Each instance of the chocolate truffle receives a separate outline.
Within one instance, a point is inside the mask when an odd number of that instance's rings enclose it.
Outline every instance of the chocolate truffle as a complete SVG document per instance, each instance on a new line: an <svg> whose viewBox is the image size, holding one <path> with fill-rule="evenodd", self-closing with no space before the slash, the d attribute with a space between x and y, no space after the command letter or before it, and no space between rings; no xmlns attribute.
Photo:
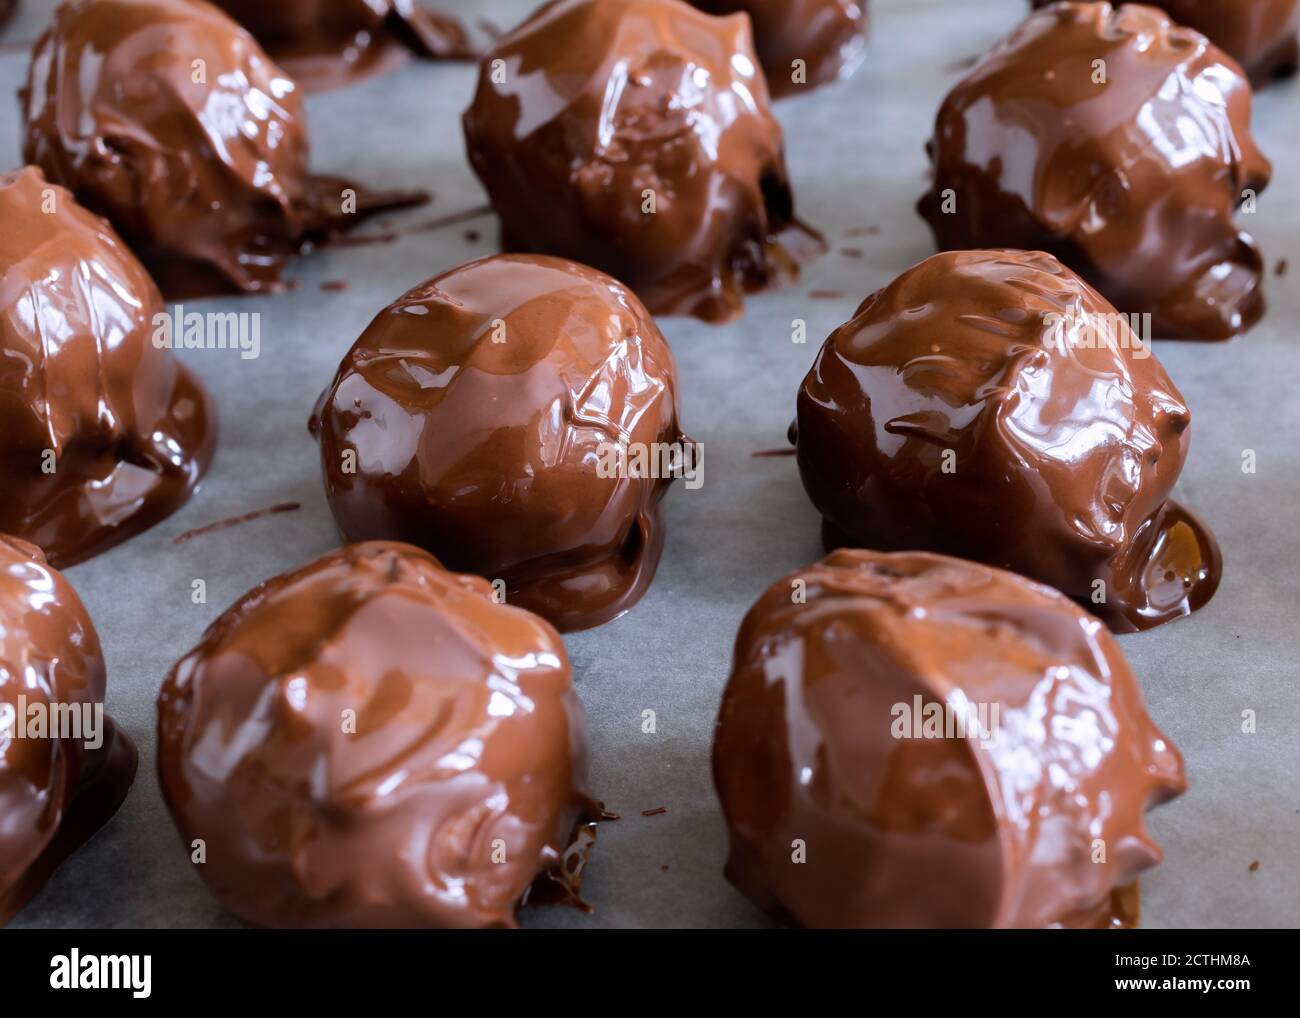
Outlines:
<svg viewBox="0 0 1300 1018"><path fill-rule="evenodd" d="M795 270L795 250L815 246L814 237L794 220L780 127L772 115L745 16L710 17L677 0L559 0L548 4L490 49L481 62L477 93L463 120L469 157L502 220L502 245L508 250L553 254L592 265L628 284L654 314L693 314L710 321L723 321L741 312L743 293L787 281Z"/></svg>
<svg viewBox="0 0 1300 1018"><path fill-rule="evenodd" d="M1167 338L1226 339L1248 328L1262 315L1261 255L1253 239L1233 224L1233 210L1267 186L1271 169L1250 135L1251 91L1237 64L1195 31L1174 25L1161 11L1136 4L1113 9L1108 3L1063 3L1033 14L951 91L940 109L929 150L934 166L933 186L919 203L941 249L1005 247L1048 250L1084 277L1124 313L1150 313L1154 335Z"/></svg>
<svg viewBox="0 0 1300 1018"><path fill-rule="evenodd" d="M408 545L376 542L346 547L256 587L222 615L165 679L158 701L158 765L161 788L188 852L203 851L199 871L217 897L245 922L272 927L514 927L516 905L540 872L558 866L575 829L588 813L584 720L563 643L551 625L526 611L498 603L485 579L446 572L429 554Z"/></svg>
<svg viewBox="0 0 1300 1018"><path fill-rule="evenodd" d="M277 63L308 91L322 90L399 65L408 54L441 59L473 59L475 54L463 25L455 18L418 5L412 0L250 0L214 0L263 44Z"/></svg>
<svg viewBox="0 0 1300 1018"><path fill-rule="evenodd" d="M1168 499L1188 453L1190 411L1149 347L1107 302L1055 259L1041 252L972 251L940 254L924 261L872 296L823 345L798 394L797 459L805 488L824 518L827 547L848 544L888 550L926 549L971 558L1042 580L1085 604L1120 632L1153 627L1202 607L1218 586L1222 561L1214 538L1190 512Z"/></svg>
<svg viewBox="0 0 1300 1018"><path fill-rule="evenodd" d="M212 459L216 433L213 405L198 379L167 350L154 346L155 320L165 309L154 282L105 221L81 208L66 190L46 182L38 169L29 167L0 177L0 453L0 529L36 544L60 568L103 551L163 519L185 503Z"/></svg>
<svg viewBox="0 0 1300 1018"><path fill-rule="evenodd" d="M1149 0L1150 5L1163 9L1176 21L1203 34L1240 63L1257 89L1276 77L1295 73L1300 52L1297 41L1300 30L1300 0ZM1055 0L1032 0L1035 7L1049 6Z"/></svg>
<svg viewBox="0 0 1300 1018"><path fill-rule="evenodd" d="M27 84L20 97L25 125L25 160L41 166L51 180L69 187L88 208L109 218L170 297L280 289L280 270L305 244L353 224L377 208L416 201L417 195L357 195L357 186L337 178L309 176L306 127L298 87L263 52L251 36L215 7L200 0L69 0L61 5L34 51Z"/></svg>
<svg viewBox="0 0 1300 1018"><path fill-rule="evenodd" d="M1101 623L1050 589L1000 570L933 554L842 550L773 584L743 619L712 748L714 775L730 835L727 877L756 903L809 927L1106 927L1136 925L1138 872L1159 862L1162 854L1144 828L1143 812L1186 788L1181 756L1150 720L1128 663Z"/></svg>
<svg viewBox="0 0 1300 1018"><path fill-rule="evenodd" d="M504 581L508 601L536 612L563 630L583 629L610 620L635 605L652 580L665 539L659 504L678 468L689 467L697 448L679 430L675 359L651 317L633 294L608 276L577 264L543 256L505 255L473 261L412 289L378 315L346 355L331 386L320 397L311 426L318 433L327 499L345 540L394 539L428 548L450 568Z"/></svg>
<svg viewBox="0 0 1300 1018"><path fill-rule="evenodd" d="M867 0L690 0L693 6L715 15L746 13L751 19L755 47L765 73L770 93L775 97L793 94L851 75L861 62L865 45Z"/></svg>
<svg viewBox="0 0 1300 1018"><path fill-rule="evenodd" d="M0 0L0 29L8 22L15 12L17 7L17 0Z"/></svg>
<svg viewBox="0 0 1300 1018"><path fill-rule="evenodd" d="M48 565L38 547L0 534L0 926L37 893L60 863L92 836L119 810L135 775L138 754L133 743L103 711L106 675L99 639L81 601L63 576Z"/></svg>

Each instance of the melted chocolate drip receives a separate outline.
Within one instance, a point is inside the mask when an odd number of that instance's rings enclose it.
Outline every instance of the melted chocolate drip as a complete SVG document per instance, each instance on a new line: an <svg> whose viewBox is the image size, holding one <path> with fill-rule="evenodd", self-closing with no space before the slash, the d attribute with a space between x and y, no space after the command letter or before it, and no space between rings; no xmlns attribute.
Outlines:
<svg viewBox="0 0 1300 1018"><path fill-rule="evenodd" d="M1038 252L974 251L939 254L919 264L864 302L852 319L827 338L798 396L797 455L804 486L825 519L827 546L854 545L889 550L926 549L982 561L1046 582L1081 602L1119 632L1153 627L1194 611L1209 600L1220 582L1221 560L1214 537L1190 512L1168 500L1189 450L1191 413L1157 359L1104 299L1053 258Z"/></svg>
<svg viewBox="0 0 1300 1018"><path fill-rule="evenodd" d="M1133 4L1114 9L1108 3L1062 3L1031 15L950 92L940 109L929 150L934 167L933 186L918 205L942 249L1005 247L1050 251L1081 275L1124 313L1149 313L1155 337L1224 340L1249 328L1263 314L1262 257L1253 239L1233 224L1234 209L1268 185L1271 169L1250 135L1251 89L1234 61L1196 32L1176 25L1155 8Z"/></svg>

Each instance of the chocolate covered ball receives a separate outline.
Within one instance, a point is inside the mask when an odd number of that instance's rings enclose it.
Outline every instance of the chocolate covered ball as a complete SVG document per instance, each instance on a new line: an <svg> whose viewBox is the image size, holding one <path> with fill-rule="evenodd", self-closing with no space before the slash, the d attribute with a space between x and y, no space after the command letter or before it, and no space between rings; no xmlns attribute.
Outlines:
<svg viewBox="0 0 1300 1018"><path fill-rule="evenodd" d="M49 178L72 189L84 205L110 219L170 297L278 290L282 268L309 241L322 239L384 205L416 201L416 195L366 195L347 180L309 175L307 131L298 86L268 58L251 36L222 12L201 0L66 0L36 45L22 101L25 160L42 167Z"/></svg>
<svg viewBox="0 0 1300 1018"><path fill-rule="evenodd" d="M158 699L158 769L163 794L189 854L202 844L201 875L224 905L248 923L274 927L514 927L516 906L540 872L559 867L575 829L588 813L584 722L563 643L551 625L526 611L498 603L485 579L451 573L419 548L376 541L344 548L254 588L221 616L168 675Z"/></svg>
<svg viewBox="0 0 1300 1018"><path fill-rule="evenodd" d="M1059 257L1123 312L1149 314L1156 337L1218 340L1248 329L1263 314L1262 257L1253 239L1234 225L1233 212L1240 205L1252 210L1272 171L1250 134L1251 91L1237 63L1198 33L1176 25L1154 7L1100 3L1061 3L1033 14L954 87L942 104L929 148L934 170L933 185L919 203L941 249L1004 247L1045 250Z"/></svg>
<svg viewBox="0 0 1300 1018"><path fill-rule="evenodd" d="M756 903L808 927L1110 927L1137 924L1137 874L1162 858L1144 825L1143 812L1186 788L1181 757L1148 717L1137 683L1115 641L1099 622L1047 587L975 563L929 554L842 550L771 585L743 619L712 748L714 775L730 837L727 877Z"/></svg>
<svg viewBox="0 0 1300 1018"><path fill-rule="evenodd" d="M692 314L710 321L723 321L741 312L743 294L786 281L795 269L793 252L814 241L795 221L780 128L772 113L745 16L713 18L678 0L557 0L546 6L494 45L481 60L478 90L463 120L470 160L502 221L502 245L508 250L553 254L594 266L630 286L654 314Z"/></svg>
<svg viewBox="0 0 1300 1018"><path fill-rule="evenodd" d="M37 168L29 167L0 177L0 423L0 530L39 545L60 568L101 552L167 517L187 500L211 461L217 429L212 402L197 378L167 350L154 346L155 318L165 310L154 282L105 221L81 208L67 190L47 182Z"/></svg>
<svg viewBox="0 0 1300 1018"><path fill-rule="evenodd" d="M770 93L775 97L795 94L852 74L862 60L867 20L867 0L690 0L693 6L715 15L746 13L751 19L755 46L765 73Z"/></svg>
<svg viewBox="0 0 1300 1018"><path fill-rule="evenodd" d="M1297 38L1300 33L1300 0L1149 0L1150 5L1163 9L1175 21L1202 33L1241 64L1256 89L1274 78L1294 73L1300 54ZM1048 6L1056 0L1032 0L1034 7Z"/></svg>
<svg viewBox="0 0 1300 1018"><path fill-rule="evenodd" d="M216 4L252 33L283 68L308 91L330 88L362 76L398 66L407 53L429 58L472 59L475 54L463 25L454 18L419 5L413 0L240 0L215 0Z"/></svg>
<svg viewBox="0 0 1300 1018"><path fill-rule="evenodd" d="M1143 338L1096 292L1047 253L1004 251L944 252L918 264L864 302L852 319L828 337L798 392L797 456L804 487L824 518L827 547L847 544L886 550L926 549L970 558L1041 580L1081 602L1120 632L1153 627L1204 606L1218 586L1222 564L1215 539L1196 517L1169 498L1189 451L1191 411Z"/></svg>
<svg viewBox="0 0 1300 1018"><path fill-rule="evenodd" d="M542 256L504 255L474 261L415 287L379 314L348 353L317 406L312 426L318 432L327 499L345 540L394 539L426 547L449 567L504 582L508 602L536 611L564 631L594 626L624 613L642 597L654 574L665 538L659 503L674 475L691 466L696 448L679 428L674 357L652 319L635 295L606 275L572 262Z"/></svg>
<svg viewBox="0 0 1300 1018"><path fill-rule="evenodd" d="M37 547L6 535L0 535L0 926L9 920L41 889L58 865L116 814L134 778L138 759L135 745L104 712L106 672L98 636L77 594L60 573L50 567Z"/></svg>

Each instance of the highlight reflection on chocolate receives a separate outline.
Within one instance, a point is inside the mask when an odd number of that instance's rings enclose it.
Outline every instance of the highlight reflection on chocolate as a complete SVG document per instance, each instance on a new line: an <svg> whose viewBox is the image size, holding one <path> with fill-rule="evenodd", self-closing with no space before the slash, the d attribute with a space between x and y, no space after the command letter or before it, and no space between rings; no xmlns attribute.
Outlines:
<svg viewBox="0 0 1300 1018"><path fill-rule="evenodd" d="M1234 225L1233 210L1266 187L1272 170L1250 135L1251 92L1236 63L1196 32L1174 25L1160 10L1136 4L1113 9L1108 3L1062 3L1031 15L950 92L939 112L929 150L934 168L934 184L918 205L941 249L1008 247L1048 250L1076 271L1124 313L1151 313L1153 334L1163 338L1226 339L1248 329L1263 314L1262 257L1253 239Z"/></svg>
<svg viewBox="0 0 1300 1018"><path fill-rule="evenodd" d="M345 547L253 589L222 615L165 679L158 701L159 776L163 793L187 849L202 838L207 857L198 870L223 904L250 924L278 927L514 927L516 905L540 872L557 866L576 826L592 809L585 792L586 753L583 715L562 641L552 627L527 611L496 603L486 580L445 571L428 553L399 543L375 542Z"/></svg>
<svg viewBox="0 0 1300 1018"><path fill-rule="evenodd" d="M745 17L712 18L677 0L555 0L497 43L482 57L477 93L463 120L469 157L501 218L505 249L558 255L594 266L628 284L654 314L691 314L714 322L734 317L742 309L743 293L785 283L797 270L795 258L817 246L818 238L795 221L780 128L772 114Z"/></svg>
<svg viewBox="0 0 1300 1018"><path fill-rule="evenodd" d="M769 90L774 97L790 95L851 75L860 63L864 53L867 16L867 0L688 0L694 6L714 16L745 12L751 19L755 46L766 75Z"/></svg>
<svg viewBox="0 0 1300 1018"><path fill-rule="evenodd" d="M363 76L395 67L409 54L435 59L470 60L476 55L463 26L457 19L419 5L415 0L277 0L271 4L262 0L213 0L258 39L280 66L309 92L334 87Z"/></svg>
<svg viewBox="0 0 1300 1018"><path fill-rule="evenodd" d="M414 288L379 314L346 356L313 415L328 500L345 540L394 539L426 547L451 568L505 581L508 601L537 612L564 631L594 626L620 615L638 602L653 577L664 543L660 504L672 477L616 467L620 449L632 465L639 450L689 446L679 427L674 359L652 318L633 294L601 272L545 256L505 255L473 261Z"/></svg>
<svg viewBox="0 0 1300 1018"><path fill-rule="evenodd" d="M1163 9L1175 21L1202 33L1241 64L1256 89L1276 78L1294 73L1300 60L1300 0L1146 0L1153 6ZM1054 0L1031 0L1035 7L1049 6Z"/></svg>
<svg viewBox="0 0 1300 1018"><path fill-rule="evenodd" d="M798 395L797 458L805 489L824 518L827 547L848 544L887 550L927 549L989 563L1050 584L1101 616L1117 632L1150 628L1201 608L1218 588L1222 563L1215 538L1192 514L1169 498L1188 452L1191 415L1180 393L1147 346L1098 294L1046 253L1005 251L948 252L927 259L866 300L852 319L829 336Z"/></svg>
<svg viewBox="0 0 1300 1018"><path fill-rule="evenodd" d="M22 96L25 160L41 166L51 180L69 187L86 206L110 219L170 297L279 290L281 270L304 246L357 223L366 213L424 200L423 194L370 195L343 179L308 175L309 144L298 88L229 17L202 0L66 0L37 44Z"/></svg>
<svg viewBox="0 0 1300 1018"><path fill-rule="evenodd" d="M842 550L773 584L747 614L737 637L733 667L719 713L713 751L714 778L731 837L726 876L757 904L809 927L1108 927L1137 925L1137 874L1162 859L1143 822L1144 810L1186 789L1181 756L1150 720L1125 657L1100 622L1049 589L1000 570L938 555Z"/></svg>
<svg viewBox="0 0 1300 1018"><path fill-rule="evenodd" d="M97 634L76 592L32 544L0 534L0 819L0 926L7 922L40 890L60 863L92 836L118 811L134 778L138 758L134 743L102 712L107 677Z"/></svg>
<svg viewBox="0 0 1300 1018"><path fill-rule="evenodd" d="M167 517L188 499L213 457L216 434L214 407L199 380L168 351L153 346L154 317L165 310L154 282L104 221L81 208L66 189L47 183L38 169L29 167L0 177L0 433L0 530L39 545L53 564L63 567L101 552Z"/></svg>

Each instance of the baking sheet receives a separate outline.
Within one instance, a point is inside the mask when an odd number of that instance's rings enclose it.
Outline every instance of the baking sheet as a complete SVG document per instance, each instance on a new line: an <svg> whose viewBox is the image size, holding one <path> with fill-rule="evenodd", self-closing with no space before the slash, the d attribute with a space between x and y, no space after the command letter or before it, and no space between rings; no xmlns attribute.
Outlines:
<svg viewBox="0 0 1300 1018"><path fill-rule="evenodd" d="M581 927L753 927L773 924L722 878L726 836L709 775L710 738L736 628L747 607L772 580L821 556L818 521L789 457L754 458L753 452L783 446L797 387L822 339L870 292L933 251L928 230L912 210L927 171L923 150L937 106L966 63L1002 37L1026 11L1024 0L875 0L868 58L853 80L778 104L799 212L827 233L832 249L790 290L751 299L743 319L722 328L677 318L660 320L679 361L685 429L705 444L705 484L693 492L677 484L667 500L668 541L655 583L629 616L566 640L590 727L592 790L623 818L603 825L582 888L595 914L564 908L524 909L523 925ZM1194 409L1193 442L1177 495L1214 527L1226 558L1223 585L1210 605L1190 620L1121 639L1154 717L1186 756L1191 790L1149 817L1166 862L1143 878L1143 925L1150 927L1295 926L1300 916L1300 699L1295 695L1300 644L1297 500L1300 471L1300 286L1300 82L1294 80L1259 95L1254 122L1257 141L1274 162L1275 178L1249 223L1272 265L1289 256L1292 274L1268 279L1269 312L1247 337L1225 344L1159 343L1156 352ZM405 230L394 242L321 251L290 270L300 288L277 297L186 303L194 311L229 307L262 313L262 352L255 361L227 351L183 351L217 397L222 429L214 468L192 502L156 528L68 572L103 637L109 672L108 710L141 747L141 772L119 816L61 869L11 927L231 927L239 924L217 904L187 860L158 792L154 769L154 699L163 676L218 614L251 586L337 546L336 532L323 497L316 448L304 426L314 400L355 338L377 311L413 284L495 248L495 219L488 216L438 230ZM315 168L382 186L423 186L437 195L432 208L390 217L399 230L484 203L464 156L458 119L475 85L471 65L416 63L388 76L308 100ZM25 0L18 18L0 38L0 96L12 96L26 75L27 53L10 44L37 36L54 0ZM535 7L533 0L438 0L444 8L509 27ZM303 508L173 544L176 535L206 523L291 500ZM13 99L0 102L0 166L19 165L20 125ZM207 580L208 604L190 603L195 578ZM790 322L807 321L809 342L792 344ZM1257 712L1257 734L1241 733L1244 710ZM642 711L656 711L657 733L642 734ZM1241 470L1247 449L1256 452L1256 473ZM323 291L321 283L342 279L347 290Z"/></svg>

